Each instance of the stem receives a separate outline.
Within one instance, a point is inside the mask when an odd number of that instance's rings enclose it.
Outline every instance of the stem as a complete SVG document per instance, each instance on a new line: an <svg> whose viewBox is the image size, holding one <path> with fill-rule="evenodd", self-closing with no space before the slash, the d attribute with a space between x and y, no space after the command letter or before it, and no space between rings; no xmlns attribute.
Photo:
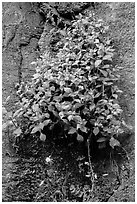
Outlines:
<svg viewBox="0 0 137 204"><path fill-rule="evenodd" d="M12 118L11 118L13 125L17 128L18 127L15 123Z"/></svg>
<svg viewBox="0 0 137 204"><path fill-rule="evenodd" d="M91 181L92 185L91 192L92 194L94 187L94 174L93 167L91 162L90 149L90 140L88 137L87 141L88 149L88 154L89 164L91 177Z"/></svg>
<svg viewBox="0 0 137 204"><path fill-rule="evenodd" d="M103 88L102 92L103 92L102 96L104 96L104 82L103 85L102 90Z"/></svg>

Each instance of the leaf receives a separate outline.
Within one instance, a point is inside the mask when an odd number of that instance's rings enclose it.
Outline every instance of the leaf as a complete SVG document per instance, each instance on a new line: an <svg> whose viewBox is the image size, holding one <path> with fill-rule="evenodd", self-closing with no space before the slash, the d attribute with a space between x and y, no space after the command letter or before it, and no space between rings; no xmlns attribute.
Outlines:
<svg viewBox="0 0 137 204"><path fill-rule="evenodd" d="M73 134L77 132L76 128L73 128L73 127L69 130L68 134Z"/></svg>
<svg viewBox="0 0 137 204"><path fill-rule="evenodd" d="M62 104L62 106L61 106L63 110L67 110L66 111L71 109L71 104Z"/></svg>
<svg viewBox="0 0 137 204"><path fill-rule="evenodd" d="M102 137L98 139L97 142L102 143L100 142L105 142L107 139L104 137Z"/></svg>
<svg viewBox="0 0 137 204"><path fill-rule="evenodd" d="M74 108L77 109L83 106L83 104L79 103L75 103Z"/></svg>
<svg viewBox="0 0 137 204"><path fill-rule="evenodd" d="M73 115L69 115L68 118L69 122L70 121L73 119Z"/></svg>
<svg viewBox="0 0 137 204"><path fill-rule="evenodd" d="M43 123L43 127L48 125L51 121L49 118L47 121L46 119ZM42 127L42 129L43 129L43 128Z"/></svg>
<svg viewBox="0 0 137 204"><path fill-rule="evenodd" d="M110 146L114 149L115 146L120 146L120 142L116 139L113 137L112 136L109 142Z"/></svg>
<svg viewBox="0 0 137 204"><path fill-rule="evenodd" d="M99 128L97 127L95 127L93 131L94 135L97 135L99 132Z"/></svg>
<svg viewBox="0 0 137 204"><path fill-rule="evenodd" d="M61 118L65 117L64 112L61 111L59 114L60 118L63 119Z"/></svg>
<svg viewBox="0 0 137 204"><path fill-rule="evenodd" d="M53 86L51 86L50 89L51 91L55 91L55 87Z"/></svg>
<svg viewBox="0 0 137 204"><path fill-rule="evenodd" d="M108 86L113 85L113 82L104 82L104 84Z"/></svg>
<svg viewBox="0 0 137 204"><path fill-rule="evenodd" d="M96 60L95 63L95 67L98 67L102 62L102 60Z"/></svg>
<svg viewBox="0 0 137 204"><path fill-rule="evenodd" d="M13 115L13 118L19 115L20 112L24 113L23 112L22 108L21 107L20 109L16 111Z"/></svg>
<svg viewBox="0 0 137 204"><path fill-rule="evenodd" d="M101 70L100 68L100 72L104 75L103 76L107 77L108 74L107 71Z"/></svg>
<svg viewBox="0 0 137 204"><path fill-rule="evenodd" d="M40 139L41 141L45 141L46 139L46 135L41 133L40 135Z"/></svg>
<svg viewBox="0 0 137 204"><path fill-rule="evenodd" d="M51 113L54 109L54 108L51 104L48 106L48 109Z"/></svg>
<svg viewBox="0 0 137 204"><path fill-rule="evenodd" d="M109 128L108 127L107 131L109 134L113 133L113 129Z"/></svg>
<svg viewBox="0 0 137 204"><path fill-rule="evenodd" d="M73 116L73 120L77 123L80 123L82 119L81 118L81 117L77 115L78 116Z"/></svg>
<svg viewBox="0 0 137 204"><path fill-rule="evenodd" d="M101 142L103 143L99 143L98 148L101 149L102 149L106 147L106 142Z"/></svg>
<svg viewBox="0 0 137 204"><path fill-rule="evenodd" d="M83 132L87 133L87 128L82 124L77 124L77 131L79 129Z"/></svg>
<svg viewBox="0 0 137 204"><path fill-rule="evenodd" d="M86 66L86 69L89 70L92 68L90 66Z"/></svg>
<svg viewBox="0 0 137 204"><path fill-rule="evenodd" d="M102 67L102 68L107 69L111 67L109 66L111 65L107 64Z"/></svg>
<svg viewBox="0 0 137 204"><path fill-rule="evenodd" d="M71 93L72 92L71 88L64 88L64 91L67 93Z"/></svg>
<svg viewBox="0 0 137 204"><path fill-rule="evenodd" d="M45 113L44 115L46 118L50 118L50 114L49 113Z"/></svg>
<svg viewBox="0 0 137 204"><path fill-rule="evenodd" d="M40 75L40 73L37 73L33 75L34 80L35 79L38 79Z"/></svg>
<svg viewBox="0 0 137 204"><path fill-rule="evenodd" d="M5 102L8 102L11 97L12 96L9 96L7 97Z"/></svg>
<svg viewBox="0 0 137 204"><path fill-rule="evenodd" d="M41 130L40 126L38 125L34 127L31 132L32 134L37 132Z"/></svg>
<svg viewBox="0 0 137 204"><path fill-rule="evenodd" d="M65 36L66 34L66 32L64 30L60 30L61 35Z"/></svg>
<svg viewBox="0 0 137 204"><path fill-rule="evenodd" d="M118 95L116 94L112 94L112 95L116 100L118 97Z"/></svg>
<svg viewBox="0 0 137 204"><path fill-rule="evenodd" d="M16 136L21 136L19 135L23 132L22 131L20 128L20 127L16 129L13 133L14 134L16 134Z"/></svg>
<svg viewBox="0 0 137 204"><path fill-rule="evenodd" d="M77 141L81 142L85 141L84 140L83 136L82 136L78 134L77 137Z"/></svg>
<svg viewBox="0 0 137 204"><path fill-rule="evenodd" d="M112 56L110 55L106 55L103 57L103 61L104 60L112 61Z"/></svg>
<svg viewBox="0 0 137 204"><path fill-rule="evenodd" d="M5 107L2 107L2 114L5 115L7 114L7 111Z"/></svg>
<svg viewBox="0 0 137 204"><path fill-rule="evenodd" d="M35 112L39 111L39 105L38 104L34 104L32 107L33 111Z"/></svg>
<svg viewBox="0 0 137 204"><path fill-rule="evenodd" d="M8 126L13 125L12 121L8 121L2 125L2 130L5 130Z"/></svg>
<svg viewBox="0 0 137 204"><path fill-rule="evenodd" d="M2 125L2 130L5 130L8 126L8 122L10 121L7 122Z"/></svg>
<svg viewBox="0 0 137 204"><path fill-rule="evenodd" d="M107 119L112 119L113 118L113 114L112 116L111 114L107 116Z"/></svg>
<svg viewBox="0 0 137 204"><path fill-rule="evenodd" d="M101 94L99 91L94 97L94 98L98 98Z"/></svg>
<svg viewBox="0 0 137 204"><path fill-rule="evenodd" d="M8 118L12 118L12 113L13 115L12 111L8 112L7 111L7 116Z"/></svg>
<svg viewBox="0 0 137 204"><path fill-rule="evenodd" d="M75 186L72 184L71 183L70 190L70 191L74 191L75 193Z"/></svg>
<svg viewBox="0 0 137 204"><path fill-rule="evenodd" d="M95 107L95 104L91 105L90 106L89 108L91 112Z"/></svg>

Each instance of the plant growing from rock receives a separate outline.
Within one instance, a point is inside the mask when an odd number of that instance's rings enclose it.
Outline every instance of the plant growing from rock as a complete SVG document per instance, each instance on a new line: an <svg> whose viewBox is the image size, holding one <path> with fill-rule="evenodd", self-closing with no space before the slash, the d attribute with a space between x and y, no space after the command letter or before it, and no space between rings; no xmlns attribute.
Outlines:
<svg viewBox="0 0 137 204"><path fill-rule="evenodd" d="M115 74L115 68L113 64L113 60L114 50L109 39L105 37L105 31L107 28L101 20L95 20L90 13L87 17L80 15L73 21L71 27L58 31L62 37L60 41L57 43L58 51L55 58L51 58L45 53L38 61L33 63L36 67L36 71L30 83L26 83L22 82L18 89L17 93L19 97L19 101L16 106L21 107L13 114L13 118L16 120L17 128L14 132L16 138L32 135L40 138L40 140L44 141L49 137L56 137L56 139L64 138L69 141L87 142L89 158L90 156L90 145L94 142L98 144L98 148L105 148L108 144L113 148L121 145L117 138L121 132L122 121L121 116L122 110L118 103L118 94L121 93L116 84L120 77ZM90 168L90 172L92 175L92 183L94 180L93 169L91 165L91 160L89 160Z"/></svg>

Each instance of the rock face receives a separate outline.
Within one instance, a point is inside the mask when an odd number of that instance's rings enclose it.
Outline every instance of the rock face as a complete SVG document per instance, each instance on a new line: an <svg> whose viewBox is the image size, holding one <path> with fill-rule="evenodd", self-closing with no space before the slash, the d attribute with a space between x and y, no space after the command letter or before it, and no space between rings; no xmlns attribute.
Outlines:
<svg viewBox="0 0 137 204"><path fill-rule="evenodd" d="M74 16L75 15L81 12L87 8L92 5L94 6L94 3L92 2L52 2L47 3L43 2L45 3L41 3L41 9L43 9L45 15L47 14L47 10L50 8L52 8L52 9L55 14L57 13L62 17L66 19L72 20Z"/></svg>
<svg viewBox="0 0 137 204"><path fill-rule="evenodd" d="M13 91L13 85L20 80L21 74L21 72L25 80L31 79L30 78L30 74L32 77L32 72L34 72L34 70L30 70L30 62L36 60L39 55L38 50L38 42L42 32L43 32L43 17L39 14L37 4L36 5L29 2L6 2L2 4L3 12L2 24L3 30L3 85L4 89L11 90L12 93ZM4 96L3 100L7 94L6 93L5 95L3 91Z"/></svg>

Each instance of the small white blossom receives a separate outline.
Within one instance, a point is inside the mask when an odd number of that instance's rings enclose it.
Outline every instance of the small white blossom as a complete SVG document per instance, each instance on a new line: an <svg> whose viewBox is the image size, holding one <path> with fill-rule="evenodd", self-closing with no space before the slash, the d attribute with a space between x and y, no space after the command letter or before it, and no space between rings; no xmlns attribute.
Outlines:
<svg viewBox="0 0 137 204"><path fill-rule="evenodd" d="M46 157L46 161L47 163L51 163L52 161L51 157L49 156L50 157Z"/></svg>

